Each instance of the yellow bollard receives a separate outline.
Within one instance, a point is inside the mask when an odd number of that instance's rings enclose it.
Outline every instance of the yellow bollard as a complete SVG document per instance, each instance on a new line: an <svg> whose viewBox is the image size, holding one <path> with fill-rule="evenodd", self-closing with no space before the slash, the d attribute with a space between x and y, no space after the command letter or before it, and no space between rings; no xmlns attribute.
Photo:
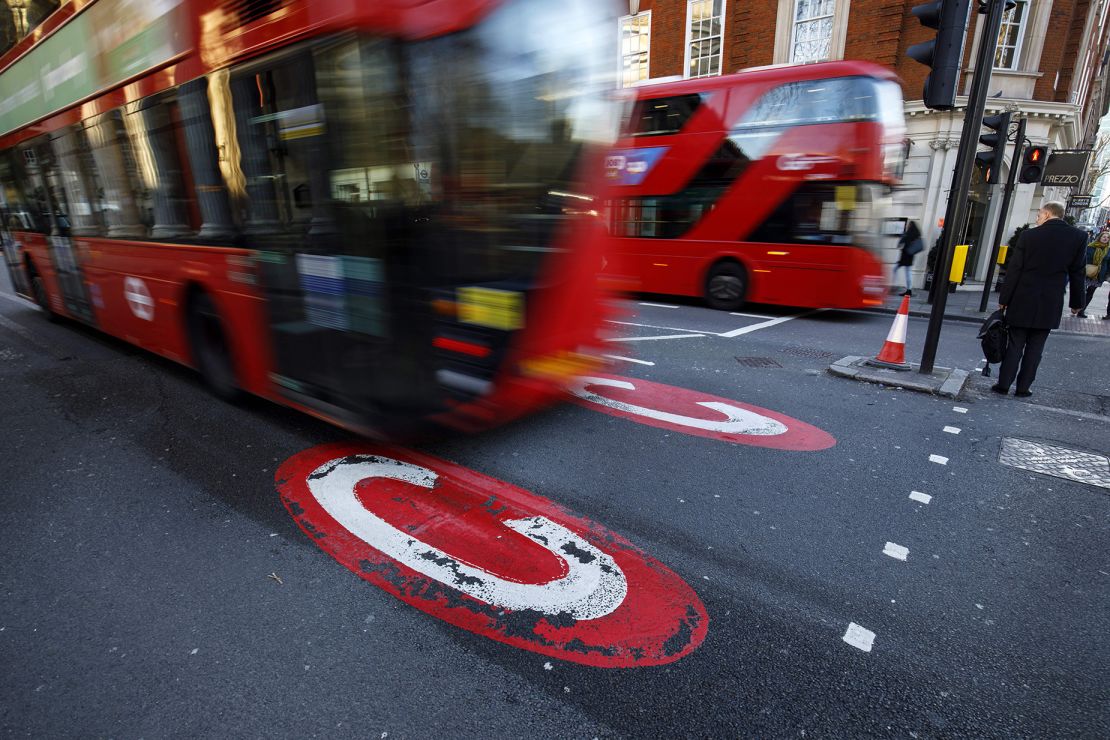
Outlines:
<svg viewBox="0 0 1110 740"><path fill-rule="evenodd" d="M1005 263L1007 257L1009 245L1000 245L1000 247L997 260L997 264L1001 265Z"/></svg>
<svg viewBox="0 0 1110 740"><path fill-rule="evenodd" d="M963 284L966 263L969 250L969 245L955 245L949 278L950 283Z"/></svg>

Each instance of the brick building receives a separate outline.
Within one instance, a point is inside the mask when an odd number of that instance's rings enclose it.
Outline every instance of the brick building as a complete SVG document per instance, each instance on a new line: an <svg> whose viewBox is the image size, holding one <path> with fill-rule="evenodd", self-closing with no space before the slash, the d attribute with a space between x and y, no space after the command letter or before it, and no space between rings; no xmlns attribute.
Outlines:
<svg viewBox="0 0 1110 740"><path fill-rule="evenodd" d="M947 202L964 110L945 113L925 109L920 98L927 68L906 57L908 46L929 39L934 32L921 26L910 9L925 0L619 0L628 3L629 14L618 21L623 85L665 77L692 77L732 72L746 67L852 58L878 62L893 68L902 80L910 146L905 178L894 193L892 215L918 220L929 245L937 238ZM990 88L987 115L1011 109L1028 118L1027 139L1054 149L1089 148L1094 142L1100 120L1110 104L1110 0L1021 0L1004 17ZM972 202L968 222L960 226L962 240L974 241L985 218L988 226L985 242L989 244L1002 198L976 176L970 195ZM1019 184L1003 239L1005 243L1016 227L1032 221L1037 208L1044 198L1066 200L1070 190ZM964 95L970 87L971 69L981 34L980 16L973 15L965 48ZM989 253L974 246L970 270L976 278L985 275ZM895 259L892 239L888 260Z"/></svg>

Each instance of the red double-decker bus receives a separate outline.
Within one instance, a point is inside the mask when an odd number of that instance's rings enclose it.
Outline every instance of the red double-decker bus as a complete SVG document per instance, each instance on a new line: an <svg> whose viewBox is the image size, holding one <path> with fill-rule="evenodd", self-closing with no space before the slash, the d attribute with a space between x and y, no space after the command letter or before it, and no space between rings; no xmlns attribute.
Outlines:
<svg viewBox="0 0 1110 740"><path fill-rule="evenodd" d="M886 283L878 250L885 202L902 166L905 129L900 88L892 71L861 61L754 69L724 76L647 85L637 89L633 112L621 141L606 162L610 186L609 227L614 238L614 268L639 292L702 297L714 308L736 310L746 301L797 306L851 308L881 304Z"/></svg>
<svg viewBox="0 0 1110 740"><path fill-rule="evenodd" d="M81 321L168 358L194 366L219 396L251 392L365 432L406 433L437 424L465 430L504 421L552 397L594 343L601 318L597 274L604 242L585 174L600 171L603 153L617 136L618 114L608 95L616 66L607 5L589 0L375 0L68 0L0 56L0 238L15 290L38 303L46 314Z"/></svg>

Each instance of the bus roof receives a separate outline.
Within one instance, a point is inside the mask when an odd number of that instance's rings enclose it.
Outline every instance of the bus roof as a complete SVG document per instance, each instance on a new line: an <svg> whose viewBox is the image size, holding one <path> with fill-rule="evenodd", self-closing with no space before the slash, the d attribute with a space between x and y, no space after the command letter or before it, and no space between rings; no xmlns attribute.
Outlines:
<svg viewBox="0 0 1110 740"><path fill-rule="evenodd" d="M734 73L717 76L686 79L675 81L664 81L654 84L650 82L636 86L635 93L637 98L652 98L675 94L708 92L714 90L725 89L748 83L788 82L825 79L833 77L858 76L867 76L899 82L897 75L891 70L881 65L864 61L846 60L797 65L782 64L744 69Z"/></svg>

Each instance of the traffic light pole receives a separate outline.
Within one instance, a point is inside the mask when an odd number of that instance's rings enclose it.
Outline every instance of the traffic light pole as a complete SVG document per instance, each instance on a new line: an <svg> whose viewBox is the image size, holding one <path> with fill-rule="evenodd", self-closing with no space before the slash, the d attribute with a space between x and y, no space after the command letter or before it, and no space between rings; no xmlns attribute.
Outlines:
<svg viewBox="0 0 1110 740"><path fill-rule="evenodd" d="M943 238L934 274L934 288L937 292L933 303L919 370L920 374L932 374L948 295L946 287L951 267L953 248L957 231L964 220L967 210L967 195L975 160L974 153L977 146L1000 27L1006 0L985 0L988 10L975 65L974 75L965 115L953 178L944 220ZM935 284L940 280L945 281L943 287Z"/></svg>
<svg viewBox="0 0 1110 740"><path fill-rule="evenodd" d="M1013 155L1007 181L1004 190L1004 196L998 223L993 239L987 277L984 286L979 309L980 312L986 312L989 300L989 296L994 278L999 251L1004 229L1008 220L1010 206L1018 171L1021 167L1027 119L1021 118L1018 123Z"/></svg>

